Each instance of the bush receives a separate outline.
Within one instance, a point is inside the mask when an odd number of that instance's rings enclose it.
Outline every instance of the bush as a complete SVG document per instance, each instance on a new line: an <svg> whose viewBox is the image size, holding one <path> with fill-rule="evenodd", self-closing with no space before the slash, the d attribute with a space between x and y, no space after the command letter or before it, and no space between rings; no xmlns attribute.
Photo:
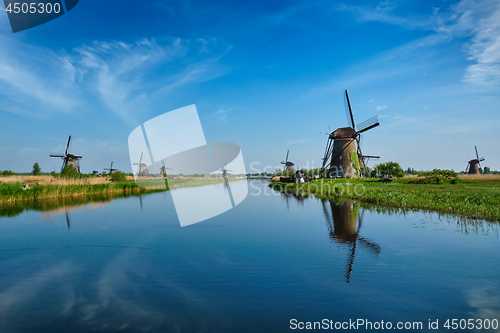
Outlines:
<svg viewBox="0 0 500 333"><path fill-rule="evenodd" d="M455 178L451 181L451 184L459 184L463 183L461 179L457 177Z"/></svg>
<svg viewBox="0 0 500 333"><path fill-rule="evenodd" d="M126 181L126 174L124 172L118 171L114 171L110 176L111 180L117 182L121 182Z"/></svg>
<svg viewBox="0 0 500 333"><path fill-rule="evenodd" d="M430 181L435 180L437 185L438 184L442 183L444 179L456 178L457 177L457 173L452 170L433 169L432 171L428 171L421 174L424 177Z"/></svg>
<svg viewBox="0 0 500 333"><path fill-rule="evenodd" d="M61 170L61 177L71 179L79 178L80 177L80 173L71 165L67 164Z"/></svg>

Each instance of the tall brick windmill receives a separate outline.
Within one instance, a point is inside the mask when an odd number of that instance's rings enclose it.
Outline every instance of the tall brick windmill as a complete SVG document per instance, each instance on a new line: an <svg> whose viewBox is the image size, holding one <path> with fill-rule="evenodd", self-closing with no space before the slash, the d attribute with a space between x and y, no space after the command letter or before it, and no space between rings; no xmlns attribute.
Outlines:
<svg viewBox="0 0 500 333"><path fill-rule="evenodd" d="M337 178L335 177L349 178L358 177L360 173L356 173L356 165L364 167L369 158L379 158L379 156L362 155L360 144L361 134L380 125L377 116L371 118L361 123L356 127L347 90L345 90L344 99L345 109L348 123L348 127L337 128L335 131L328 133L319 132L328 135L328 138L320 174L327 170L327 178Z"/></svg>
<svg viewBox="0 0 500 333"><path fill-rule="evenodd" d="M465 172L471 174L480 174L480 162L485 160L485 158L483 157L479 158L477 148L475 145L476 158L469 161L467 166Z"/></svg>

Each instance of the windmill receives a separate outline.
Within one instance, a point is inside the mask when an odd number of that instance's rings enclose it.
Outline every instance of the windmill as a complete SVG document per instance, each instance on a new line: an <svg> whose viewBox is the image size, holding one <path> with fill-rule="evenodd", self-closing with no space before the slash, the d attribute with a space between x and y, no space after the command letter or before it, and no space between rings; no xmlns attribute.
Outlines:
<svg viewBox="0 0 500 333"><path fill-rule="evenodd" d="M361 134L380 125L377 116L371 118L359 124L356 129L347 90L345 90L344 99L345 109L349 127L337 128L335 131L328 133L319 132L322 134L327 134L328 138L320 174L323 174L324 170L328 169L328 177L356 177L355 170L353 167L355 160L353 153L357 153L357 158L361 167L365 167L369 158L380 158L376 156L362 155L360 144Z"/></svg>
<svg viewBox="0 0 500 333"><path fill-rule="evenodd" d="M118 171L118 169L113 169L113 162L111 162L111 164L110 168L105 168L102 170L109 170L109 174L111 174L115 172L116 171Z"/></svg>
<svg viewBox="0 0 500 333"><path fill-rule="evenodd" d="M147 164L143 163L142 162L143 152L141 152L141 156L139 162L140 163L135 163L132 165L137 165L139 166L139 170L138 171L137 176L142 176L146 177L149 176L149 172L147 168Z"/></svg>
<svg viewBox="0 0 500 333"><path fill-rule="evenodd" d="M64 154L64 155L51 154L50 157L58 157L63 159L63 164L62 168L63 168L67 165L69 165L73 167L79 174L80 172L80 168L79 161L82 157L83 156L78 156L71 154L68 153L70 145L71 140L71 136L69 136L69 137L66 150Z"/></svg>
<svg viewBox="0 0 500 333"><path fill-rule="evenodd" d="M224 167L223 167L217 170L221 170L222 171L222 175L224 179L227 179L228 177L228 173L226 172L231 171L233 170L228 170L226 169L227 163L225 163Z"/></svg>
<svg viewBox="0 0 500 333"><path fill-rule="evenodd" d="M286 170L293 171L294 169L294 163L293 163L289 161L288 162L289 150L287 150L287 153L285 161L282 161L281 164L284 164L284 171Z"/></svg>
<svg viewBox="0 0 500 333"><path fill-rule="evenodd" d="M374 254L379 254L382 248L377 244L359 235L362 224L363 214L364 211L360 211L360 207L359 203L348 201L337 203L329 200L332 214L330 215L325 204L326 201L322 201L323 208L331 239L341 244L346 244L351 247L346 267L346 282L350 283L351 274L352 274L356 251L358 244L363 246Z"/></svg>
<svg viewBox="0 0 500 333"><path fill-rule="evenodd" d="M469 161L467 166L465 172L471 174L480 174L480 162L485 160L485 158L483 157L479 158L478 152L477 150L477 146L475 146L476 158Z"/></svg>
<svg viewBox="0 0 500 333"><path fill-rule="evenodd" d="M171 168L169 168L165 166L161 166L163 167L160 167L160 173L165 176L167 173L166 169L167 170L174 170Z"/></svg>

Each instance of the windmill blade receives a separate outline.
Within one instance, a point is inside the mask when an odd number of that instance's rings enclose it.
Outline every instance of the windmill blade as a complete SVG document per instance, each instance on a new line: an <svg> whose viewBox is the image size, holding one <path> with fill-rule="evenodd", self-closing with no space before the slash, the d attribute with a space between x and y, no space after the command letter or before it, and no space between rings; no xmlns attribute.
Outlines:
<svg viewBox="0 0 500 333"><path fill-rule="evenodd" d="M477 150L477 146L475 146L475 150L477 159L479 160L478 151Z"/></svg>
<svg viewBox="0 0 500 333"><path fill-rule="evenodd" d="M352 110L347 90L345 90L344 99L344 104L346 111L346 115L348 111L348 115L349 115L348 121L348 125L354 129L355 131L355 125L353 117Z"/></svg>
<svg viewBox="0 0 500 333"><path fill-rule="evenodd" d="M58 157L63 158L66 156L62 155L59 155L51 154L50 157Z"/></svg>
<svg viewBox="0 0 500 333"><path fill-rule="evenodd" d="M479 162L483 161L486 159L483 157L482 156L479 160Z"/></svg>
<svg viewBox="0 0 500 333"><path fill-rule="evenodd" d="M139 166L142 162L143 152L141 152L141 158L140 156Z"/></svg>
<svg viewBox="0 0 500 333"><path fill-rule="evenodd" d="M113 160L111 163L110 170L114 169L112 168L113 166Z"/></svg>
<svg viewBox="0 0 500 333"><path fill-rule="evenodd" d="M287 162L288 162L289 150L287 150L286 161Z"/></svg>
<svg viewBox="0 0 500 333"><path fill-rule="evenodd" d="M70 134L68 141L66 150L65 155L69 154L68 153L69 148L71 139L71 135Z"/></svg>
<svg viewBox="0 0 500 333"><path fill-rule="evenodd" d="M65 212L66 218L68 229L70 229L71 224L70 222L68 210L66 208Z"/></svg>
<svg viewBox="0 0 500 333"><path fill-rule="evenodd" d="M367 131L380 125L377 115L363 122L358 125L358 129L357 133L362 133Z"/></svg>
<svg viewBox="0 0 500 333"><path fill-rule="evenodd" d="M367 239L362 237L358 237L357 240L364 246L371 251L378 254L381 252L381 247L377 244Z"/></svg>
<svg viewBox="0 0 500 333"><path fill-rule="evenodd" d="M346 279L347 283L350 283L350 277L353 269L353 265L355 256L356 245L357 243L355 240L352 245L352 250L349 259L348 264L346 268Z"/></svg>
<svg viewBox="0 0 500 333"><path fill-rule="evenodd" d="M331 135L331 133L318 132L321 134Z"/></svg>
<svg viewBox="0 0 500 333"><path fill-rule="evenodd" d="M470 161L469 161L465 170L465 172L468 172L470 165Z"/></svg>

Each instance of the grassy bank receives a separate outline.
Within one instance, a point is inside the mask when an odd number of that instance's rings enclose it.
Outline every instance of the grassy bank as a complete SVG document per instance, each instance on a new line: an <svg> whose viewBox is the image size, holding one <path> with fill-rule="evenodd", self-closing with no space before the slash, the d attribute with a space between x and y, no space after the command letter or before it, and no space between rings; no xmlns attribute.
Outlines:
<svg viewBox="0 0 500 333"><path fill-rule="evenodd" d="M343 179L329 180L323 179L304 184L274 183L270 185L274 190L281 191L312 194L321 199L332 198L346 198L355 199L370 203L386 205L404 209L414 209L436 211L469 218L480 218L492 221L500 221L500 182L477 182L469 180L459 184L452 184L448 182L439 185L435 184L411 184L409 179L397 179L388 184L382 183L375 179Z"/></svg>
<svg viewBox="0 0 500 333"><path fill-rule="evenodd" d="M207 185L224 182L224 179L180 179L170 180L163 185L163 179L141 181L141 185L146 186L152 186L148 190L137 185L135 181L129 180L122 182L110 182L103 178L97 179L85 180L60 179L55 182L52 181L43 183L39 183L27 189L22 189L22 182L4 182L0 181L0 203L35 200L49 199L61 197L103 194L118 193L136 193L161 191L185 187L190 187ZM229 179L230 182L238 179ZM158 186L160 180L162 185ZM29 179L36 182L36 179Z"/></svg>
<svg viewBox="0 0 500 333"><path fill-rule="evenodd" d="M7 202L33 200L79 195L97 194L101 194L117 192L140 192L145 190L139 187L132 181L127 181L123 182L94 184L89 183L75 184L64 184L36 185L24 190L21 183L14 183L0 184L0 202Z"/></svg>

